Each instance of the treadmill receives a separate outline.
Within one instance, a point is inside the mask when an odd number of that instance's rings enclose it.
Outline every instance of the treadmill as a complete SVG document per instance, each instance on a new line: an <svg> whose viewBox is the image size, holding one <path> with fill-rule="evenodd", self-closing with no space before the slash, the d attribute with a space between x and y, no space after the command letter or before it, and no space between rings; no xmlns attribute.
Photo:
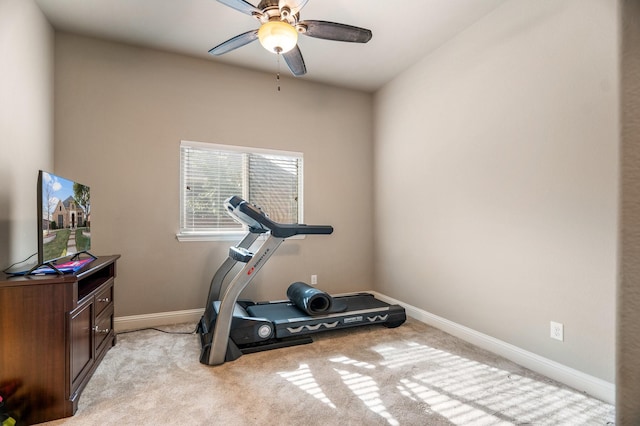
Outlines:
<svg viewBox="0 0 640 426"><path fill-rule="evenodd" d="M326 225L283 224L273 221L258 207L236 196L227 199L224 204L229 214L237 221L248 226L249 232L237 245L230 247L228 257L219 268L212 279L205 311L198 325L201 344L200 362L209 365L219 365L236 359L244 354L313 342L310 335L320 332L365 325L380 324L390 328L398 327L406 321L405 309L398 305L391 305L377 299L369 293L357 293L333 297L304 283L292 283L287 292L289 300L257 303L239 299L240 293L258 273L281 244L288 238L298 235L327 235L333 233L333 227ZM238 262L243 265L234 278L225 284L225 278ZM251 246L261 237L257 250L250 251Z"/></svg>

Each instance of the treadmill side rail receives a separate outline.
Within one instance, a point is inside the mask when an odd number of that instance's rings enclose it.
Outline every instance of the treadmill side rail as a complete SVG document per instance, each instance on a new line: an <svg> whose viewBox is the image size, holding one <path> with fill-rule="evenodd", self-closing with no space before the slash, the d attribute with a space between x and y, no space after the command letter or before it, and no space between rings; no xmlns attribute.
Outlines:
<svg viewBox="0 0 640 426"><path fill-rule="evenodd" d="M284 240L284 238L280 238L269 236L268 238L255 254L250 262L246 263L242 269L229 284L222 295L219 312L215 324L208 361L207 365L219 365L224 363L229 342L230 329L233 318L233 313L240 294L253 278L260 270Z"/></svg>

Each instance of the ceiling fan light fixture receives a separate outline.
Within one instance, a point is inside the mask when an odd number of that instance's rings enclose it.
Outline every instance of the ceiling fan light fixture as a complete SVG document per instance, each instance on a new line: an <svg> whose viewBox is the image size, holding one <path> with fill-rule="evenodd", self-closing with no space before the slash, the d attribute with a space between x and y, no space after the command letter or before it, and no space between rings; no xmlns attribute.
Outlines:
<svg viewBox="0 0 640 426"><path fill-rule="evenodd" d="M293 26L286 22L274 20L265 23L258 29L258 37L261 44L265 49L273 53L285 53L296 47L298 36L298 32Z"/></svg>

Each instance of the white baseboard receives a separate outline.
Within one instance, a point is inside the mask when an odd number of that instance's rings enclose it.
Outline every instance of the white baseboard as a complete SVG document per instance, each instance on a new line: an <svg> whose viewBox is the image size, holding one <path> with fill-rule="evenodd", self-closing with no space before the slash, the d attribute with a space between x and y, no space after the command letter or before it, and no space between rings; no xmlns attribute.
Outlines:
<svg viewBox="0 0 640 426"><path fill-rule="evenodd" d="M520 365L608 403L615 404L615 385L603 380L566 366L492 337L410 305L373 291L369 291L381 300L391 304L398 304L404 307L408 316L432 326L481 348L502 356Z"/></svg>
<svg viewBox="0 0 640 426"><path fill-rule="evenodd" d="M391 304L398 304L404 307L408 316L439 329L474 345L499 355L516 363L587 394L611 404L615 404L615 385L525 350L428 312L384 295L374 291L368 291L381 300ZM114 328L116 332L128 331L142 328L184 323L197 323L203 314L205 309L188 310L119 317L114 318Z"/></svg>
<svg viewBox="0 0 640 426"><path fill-rule="evenodd" d="M204 313L204 309L194 309L188 310L149 314L119 317L114 317L114 329L116 333L120 332L140 329L150 327L156 327L166 325L186 323L192 323L196 324L200 319Z"/></svg>

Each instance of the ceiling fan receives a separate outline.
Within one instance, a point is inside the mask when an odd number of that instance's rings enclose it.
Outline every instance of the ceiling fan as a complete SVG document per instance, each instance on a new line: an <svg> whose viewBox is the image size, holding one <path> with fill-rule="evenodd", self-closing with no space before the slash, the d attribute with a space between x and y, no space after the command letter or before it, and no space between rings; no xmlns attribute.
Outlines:
<svg viewBox="0 0 640 426"><path fill-rule="evenodd" d="M294 76L301 76L307 73L306 68L300 49L297 44L298 34L322 39L347 42L366 43L371 39L372 35L370 30L349 25L332 22L313 20L300 20L300 11L310 0L261 0L257 7L244 0L217 0L223 4L255 18L261 23L259 28L245 32L230 39L209 50L210 54L218 56L229 52L259 39L263 47L273 53L281 54Z"/></svg>

